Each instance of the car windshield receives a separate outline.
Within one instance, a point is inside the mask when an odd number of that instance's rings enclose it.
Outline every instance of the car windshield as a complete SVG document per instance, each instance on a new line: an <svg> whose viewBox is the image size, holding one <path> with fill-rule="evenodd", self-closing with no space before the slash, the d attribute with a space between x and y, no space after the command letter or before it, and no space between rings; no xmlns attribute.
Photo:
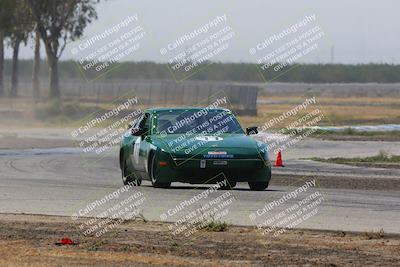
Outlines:
<svg viewBox="0 0 400 267"><path fill-rule="evenodd" d="M160 112L157 119L157 133L164 134L184 134L188 133L197 134L207 134L230 133L244 134L243 130L238 122L231 112L227 110L204 110L188 110L190 111L175 110Z"/></svg>

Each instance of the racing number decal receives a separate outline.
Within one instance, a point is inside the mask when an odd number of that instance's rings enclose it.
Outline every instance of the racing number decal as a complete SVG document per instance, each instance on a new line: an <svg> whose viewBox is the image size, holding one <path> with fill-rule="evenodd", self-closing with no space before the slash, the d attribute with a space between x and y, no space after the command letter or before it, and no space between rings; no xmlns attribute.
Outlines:
<svg viewBox="0 0 400 267"><path fill-rule="evenodd" d="M138 137L135 142L134 146L134 150L133 154L134 160L136 164L139 164L139 153L140 147L141 137Z"/></svg>

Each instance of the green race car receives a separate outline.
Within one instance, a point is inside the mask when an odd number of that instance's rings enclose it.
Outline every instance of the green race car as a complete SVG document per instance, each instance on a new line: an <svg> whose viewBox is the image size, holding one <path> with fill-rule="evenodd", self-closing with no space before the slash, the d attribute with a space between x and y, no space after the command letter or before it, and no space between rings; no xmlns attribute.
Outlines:
<svg viewBox="0 0 400 267"><path fill-rule="evenodd" d="M248 182L250 190L263 190L267 188L271 177L271 166L268 159L266 144L257 141L248 135L257 134L257 127L249 127L244 131L230 110L226 109L202 108L155 108L146 110L130 125L128 133L124 135L121 143L119 160L124 184L132 183L139 186L142 180L149 180L154 187L169 187L172 182L179 182L195 184L206 183L215 183L226 181L222 187L233 188L237 182Z"/></svg>

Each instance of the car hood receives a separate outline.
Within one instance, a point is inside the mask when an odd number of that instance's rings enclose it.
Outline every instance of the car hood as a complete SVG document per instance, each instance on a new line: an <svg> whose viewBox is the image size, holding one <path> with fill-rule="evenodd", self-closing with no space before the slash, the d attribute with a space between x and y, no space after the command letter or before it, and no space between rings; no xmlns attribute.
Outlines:
<svg viewBox="0 0 400 267"><path fill-rule="evenodd" d="M237 158L258 156L260 152L259 146L256 140L244 134L225 134L216 136L210 135L193 135L186 139L184 135L174 135L158 136L152 139L158 144L157 146L170 153L174 157L189 157L197 156L202 158L206 157L213 158L217 158L232 157Z"/></svg>

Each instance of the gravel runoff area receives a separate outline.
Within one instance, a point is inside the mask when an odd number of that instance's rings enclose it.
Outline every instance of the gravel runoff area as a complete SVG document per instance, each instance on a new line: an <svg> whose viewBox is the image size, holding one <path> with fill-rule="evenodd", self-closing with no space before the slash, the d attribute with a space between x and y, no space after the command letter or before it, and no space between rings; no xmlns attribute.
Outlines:
<svg viewBox="0 0 400 267"><path fill-rule="evenodd" d="M195 266L291 266L296 265L321 266L398 266L400 259L400 235L389 235L382 232L354 233L340 231L336 232L330 231L290 230L277 237L261 234L257 229L249 227L229 227L223 232L202 231L189 239L182 236L172 236L166 223L145 222L140 220L125 222L100 237L85 237L76 229L81 222L64 217L32 215L0 214L0 266ZM66 236L78 244L60 246L55 244Z"/></svg>

